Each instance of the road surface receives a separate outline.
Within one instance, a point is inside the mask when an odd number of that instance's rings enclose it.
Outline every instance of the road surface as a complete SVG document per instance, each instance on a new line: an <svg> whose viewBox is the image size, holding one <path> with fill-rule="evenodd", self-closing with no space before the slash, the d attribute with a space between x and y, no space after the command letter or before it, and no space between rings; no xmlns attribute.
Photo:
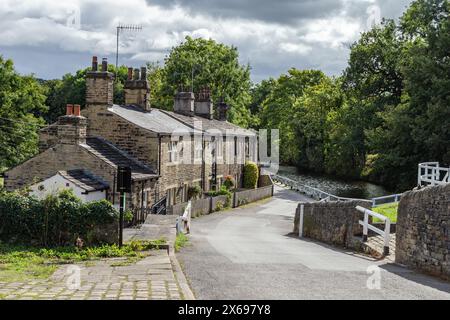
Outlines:
<svg viewBox="0 0 450 320"><path fill-rule="evenodd" d="M397 265L375 260L317 242L299 239L291 234L296 203L303 199L301 195L294 192L276 187L274 198L255 204L194 219L191 227L190 244L177 254L189 282L197 299L450 299L450 283L420 274Z"/></svg>

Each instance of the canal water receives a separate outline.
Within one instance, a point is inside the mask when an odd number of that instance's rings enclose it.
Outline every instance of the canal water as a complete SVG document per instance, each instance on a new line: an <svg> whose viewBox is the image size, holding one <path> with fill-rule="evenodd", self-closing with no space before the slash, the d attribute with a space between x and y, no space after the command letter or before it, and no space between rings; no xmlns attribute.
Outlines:
<svg viewBox="0 0 450 320"><path fill-rule="evenodd" d="M280 175L298 181L302 184L317 188L337 196L355 198L368 199L393 194L390 192L381 186L367 182L361 181L353 181L343 180L328 176L322 175L300 173L296 167L280 166L278 173Z"/></svg>

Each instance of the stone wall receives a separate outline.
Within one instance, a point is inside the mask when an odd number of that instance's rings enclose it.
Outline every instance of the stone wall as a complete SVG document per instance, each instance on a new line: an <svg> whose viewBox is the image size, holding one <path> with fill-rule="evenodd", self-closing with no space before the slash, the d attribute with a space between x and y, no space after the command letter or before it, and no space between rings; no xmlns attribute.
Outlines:
<svg viewBox="0 0 450 320"><path fill-rule="evenodd" d="M209 197L201 199L194 200L190 203L192 203L192 217L196 217L209 214L217 210L219 207L224 208L227 200L227 196L217 196L215 197ZM174 205L168 208L168 214L173 215L182 215L187 205L187 202Z"/></svg>
<svg viewBox="0 0 450 320"><path fill-rule="evenodd" d="M137 126L117 115L107 110L107 105L91 105L81 112L88 120L88 128L87 135L91 137L93 136L101 137L117 146L118 148L122 149L135 158L157 169L158 164L159 144L159 140L156 134Z"/></svg>
<svg viewBox="0 0 450 320"><path fill-rule="evenodd" d="M446 279L450 279L450 183L444 186L427 187L421 190L407 192L403 195L399 204L397 223L396 244L396 262L419 270L426 273L441 277Z"/></svg>
<svg viewBox="0 0 450 320"><path fill-rule="evenodd" d="M354 236L362 234L362 228L359 224L358 221L363 219L363 214L356 211L356 206L361 206L367 208L371 207L368 202L360 201L344 201L342 202L324 202L300 203L297 208L294 221L294 233L298 234L299 230L300 212L300 206L304 204L303 231L303 236L324 242L330 244L347 247L356 247Z"/></svg>
<svg viewBox="0 0 450 320"><path fill-rule="evenodd" d="M264 187L250 190L247 190L239 191L234 194L233 207L237 207L242 205L260 200L273 196L273 185L272 185Z"/></svg>

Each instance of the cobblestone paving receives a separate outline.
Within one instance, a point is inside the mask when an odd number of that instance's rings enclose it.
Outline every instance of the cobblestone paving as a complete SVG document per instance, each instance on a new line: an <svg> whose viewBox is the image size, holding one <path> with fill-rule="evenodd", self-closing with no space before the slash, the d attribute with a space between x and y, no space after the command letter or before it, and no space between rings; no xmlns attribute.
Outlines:
<svg viewBox="0 0 450 320"><path fill-rule="evenodd" d="M16 282L10 283L0 282L0 299L29 300L33 299L54 300L179 300L184 298L173 272L171 263L166 250L152 251L150 256L129 265L124 265L126 258L116 258L100 260L76 265L80 268L81 282L78 288L72 288L76 281L74 275L74 265L62 265L49 279L24 282Z"/></svg>

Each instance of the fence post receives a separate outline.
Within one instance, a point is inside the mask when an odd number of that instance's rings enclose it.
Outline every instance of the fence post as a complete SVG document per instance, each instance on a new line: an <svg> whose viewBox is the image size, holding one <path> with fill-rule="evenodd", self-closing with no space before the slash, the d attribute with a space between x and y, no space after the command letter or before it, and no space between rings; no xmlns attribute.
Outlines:
<svg viewBox="0 0 450 320"><path fill-rule="evenodd" d="M299 238L302 238L303 236L303 227L304 211L304 204L302 204L300 205L299 220Z"/></svg>
<svg viewBox="0 0 450 320"><path fill-rule="evenodd" d="M364 212L364 217L363 232L363 236L362 240L363 242L367 242L368 238L368 222L369 216L366 210L368 209L365 209Z"/></svg>
<svg viewBox="0 0 450 320"><path fill-rule="evenodd" d="M389 255L389 251L390 233L390 221L388 218L385 222L384 246L384 252L383 252L385 256Z"/></svg>

